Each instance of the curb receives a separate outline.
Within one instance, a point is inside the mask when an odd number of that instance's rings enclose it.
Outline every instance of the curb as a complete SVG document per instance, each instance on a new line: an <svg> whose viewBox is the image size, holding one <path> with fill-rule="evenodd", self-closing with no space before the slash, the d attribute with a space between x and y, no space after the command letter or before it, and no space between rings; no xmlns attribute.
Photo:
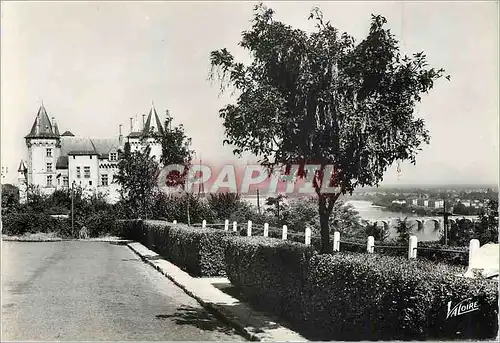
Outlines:
<svg viewBox="0 0 500 343"><path fill-rule="evenodd" d="M197 301L206 309L219 319L224 322L230 325L239 333L245 338L251 341L263 341L260 337L249 330L232 315L223 310L222 308L215 304L203 300L195 294L189 290L182 284L173 277L166 272L159 266L153 264L148 258L148 256L145 256L139 253L134 247L129 244L126 245L145 262L154 268L180 288L187 294L193 298Z"/></svg>
<svg viewBox="0 0 500 343"><path fill-rule="evenodd" d="M99 239L67 239L59 238L37 239L32 239L26 238L28 239L12 238L2 238L1 241L18 242L41 242L39 243L48 242L59 242L70 241L93 242L103 242L112 244L117 245L125 245L131 243L135 242L134 241L128 240L121 240Z"/></svg>

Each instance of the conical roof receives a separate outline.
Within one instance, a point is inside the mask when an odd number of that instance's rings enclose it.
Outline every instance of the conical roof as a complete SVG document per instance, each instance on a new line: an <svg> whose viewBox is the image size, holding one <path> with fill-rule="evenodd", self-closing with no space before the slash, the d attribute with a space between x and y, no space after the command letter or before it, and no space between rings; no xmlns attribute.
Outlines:
<svg viewBox="0 0 500 343"><path fill-rule="evenodd" d="M54 129L47 113L43 104L42 104L39 109L35 120L33 124L30 133L24 138L58 138L59 136L57 127L54 131Z"/></svg>
<svg viewBox="0 0 500 343"><path fill-rule="evenodd" d="M163 134L163 127L156 111L155 107L153 106L150 110L150 111L143 130L144 133L148 133L151 129L153 126L154 128L154 133L158 133ZM154 113L154 118L152 118L152 117Z"/></svg>
<svg viewBox="0 0 500 343"><path fill-rule="evenodd" d="M152 130L153 135L163 135L164 131L163 126L154 106L154 104L149 112L147 119L145 123L142 131L137 131L131 132L127 137L132 138L147 136ZM154 119L153 117L154 114Z"/></svg>
<svg viewBox="0 0 500 343"><path fill-rule="evenodd" d="M74 137L75 135L69 131L65 131L61 136L63 136Z"/></svg>
<svg viewBox="0 0 500 343"><path fill-rule="evenodd" d="M22 161L21 159L20 164L18 168L18 172L26 172L27 170L27 168L23 160Z"/></svg>

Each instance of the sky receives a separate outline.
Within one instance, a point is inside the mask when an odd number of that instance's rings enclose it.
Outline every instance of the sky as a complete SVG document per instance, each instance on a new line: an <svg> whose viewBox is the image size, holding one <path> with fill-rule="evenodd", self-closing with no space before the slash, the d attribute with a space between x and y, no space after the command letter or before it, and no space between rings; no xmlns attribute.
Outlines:
<svg viewBox="0 0 500 343"><path fill-rule="evenodd" d="M19 161L28 157L24 137L29 132L42 100L50 117L55 116L61 133L68 130L78 136L103 137L118 136L118 125L123 123L123 133L129 133L129 118L148 113L153 101L163 120L167 108L174 118L174 125L183 124L193 143L193 148L203 160L216 163L235 160L231 147L223 146L224 132L217 110L236 99L226 95L221 95L217 84L207 81L210 69L209 55L212 50L227 48L241 61L249 62L249 54L238 46L242 31L250 28L254 2L10 2L2 2L1 25L1 165L10 170L1 183L16 182ZM440 80L417 108L416 115L424 119L431 135L431 141L417 157L416 166L403 162L399 176L394 165L387 172L381 185L434 184L498 184L499 104L498 65L498 6L496 2L463 1L381 2L372 1L309 2L263 2L275 10L277 19L307 31L314 31L314 24L306 19L312 7L319 6L328 20L341 31L346 31L359 41L367 35L371 14L382 14L388 19L388 26L400 41L402 52L410 53L425 51L431 67L444 67L452 81Z"/></svg>

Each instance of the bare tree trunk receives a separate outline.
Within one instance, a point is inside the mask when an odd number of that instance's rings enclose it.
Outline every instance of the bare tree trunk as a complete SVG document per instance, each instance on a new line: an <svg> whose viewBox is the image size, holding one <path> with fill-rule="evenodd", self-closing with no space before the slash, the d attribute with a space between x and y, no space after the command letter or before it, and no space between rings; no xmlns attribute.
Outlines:
<svg viewBox="0 0 500 343"><path fill-rule="evenodd" d="M329 217L329 213L327 212L326 199L325 195L319 195L319 209L320 225L321 245L320 254L325 254L329 253L330 239Z"/></svg>
<svg viewBox="0 0 500 343"><path fill-rule="evenodd" d="M330 234L329 219L331 215L334 205L336 201L340 195L340 193L329 195L319 194L319 211L320 223L321 245L320 254L327 254L332 252L332 247L330 239Z"/></svg>

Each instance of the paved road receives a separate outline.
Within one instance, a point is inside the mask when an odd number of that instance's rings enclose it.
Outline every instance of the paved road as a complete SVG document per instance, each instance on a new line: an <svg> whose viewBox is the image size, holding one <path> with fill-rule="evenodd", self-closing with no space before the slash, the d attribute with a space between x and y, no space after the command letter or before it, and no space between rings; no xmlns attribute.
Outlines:
<svg viewBox="0 0 500 343"><path fill-rule="evenodd" d="M2 340L176 340L243 341L244 339L201 307L198 303L154 269L144 263L127 247L98 242L62 242L40 243L2 242Z"/></svg>

